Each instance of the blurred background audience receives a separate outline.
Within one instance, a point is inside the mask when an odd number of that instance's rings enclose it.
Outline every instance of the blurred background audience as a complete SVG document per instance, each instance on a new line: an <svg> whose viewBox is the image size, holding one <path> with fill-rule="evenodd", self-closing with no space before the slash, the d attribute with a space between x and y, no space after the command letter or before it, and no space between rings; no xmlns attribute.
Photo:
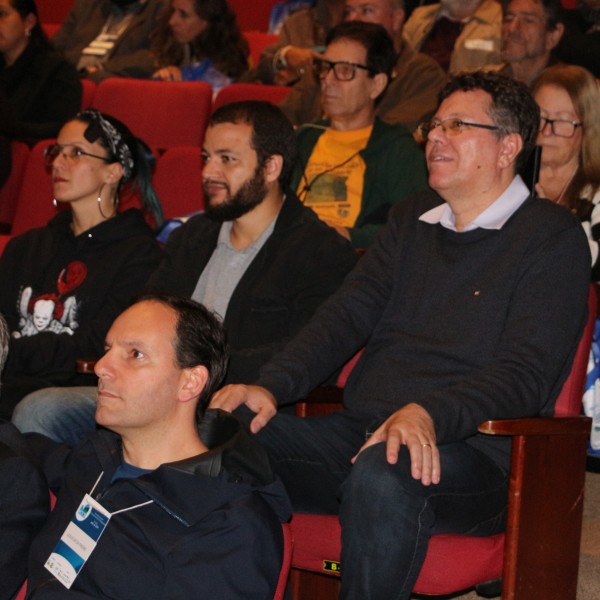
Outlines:
<svg viewBox="0 0 600 600"><path fill-rule="evenodd" d="M73 7L52 40L56 48L64 53L65 57L77 68L80 74L97 82L109 76L146 77L151 75L149 56L150 38L167 3L166 0L75 0Z"/></svg>
<svg viewBox="0 0 600 600"><path fill-rule="evenodd" d="M505 62L502 73L528 85L548 66L557 62L552 52L557 46L563 34L564 28L564 17L560 0L509 0L505 8L502 29L502 57Z"/></svg>
<svg viewBox="0 0 600 600"><path fill-rule="evenodd" d="M441 0L440 3L415 8L404 27L404 35L413 48L434 58L446 72L453 73L465 70L472 70L491 65L500 63L502 10L501 5L497 0Z"/></svg>
<svg viewBox="0 0 600 600"><path fill-rule="evenodd" d="M542 147L539 181L536 190L539 196L547 198L568 208L580 218L590 242L592 257L592 277L596 282L600 280L599 242L600 238L600 117L600 94L598 83L590 73L582 67L570 65L556 65L546 69L534 83L532 90L541 111L541 123L537 143Z"/></svg>
<svg viewBox="0 0 600 600"><path fill-rule="evenodd" d="M248 69L249 47L238 26L235 14L225 0L171 0L169 10L163 18L153 36L152 50L158 70L153 73L152 78L170 81L191 80L199 80L209 82L215 91L239 79Z"/></svg>
<svg viewBox="0 0 600 600"><path fill-rule="evenodd" d="M431 58L413 50L403 37L404 13L404 0L371 0L367 3L362 0L345 0L344 7L345 20L376 23L384 27L393 41L397 56L391 81L377 103L375 114L388 123L402 123L411 131L424 119L432 114L437 105L437 95L446 82L446 75L439 65ZM322 115L319 85L311 71L307 71L279 105L293 124L298 125L319 119Z"/></svg>
<svg viewBox="0 0 600 600"><path fill-rule="evenodd" d="M323 52L326 35L333 27L342 21L344 9L344 0L316 0L314 6L301 9L293 13L284 21L279 33L279 38L276 44L269 46L263 50L258 66L253 75L255 79L267 84L290 85L298 81L304 72L309 70L315 53Z"/></svg>
<svg viewBox="0 0 600 600"><path fill-rule="evenodd" d="M565 62L579 65L588 69L596 78L600 78L600 0L578 0L576 8L565 11L565 33L555 53L558 58Z"/></svg>
<svg viewBox="0 0 600 600"><path fill-rule="evenodd" d="M53 49L40 25L37 8L34 0L0 0L0 134L10 139L19 139L31 143L41 139L55 137L64 122L76 114L80 107L82 94L81 83L74 68L69 64Z"/></svg>

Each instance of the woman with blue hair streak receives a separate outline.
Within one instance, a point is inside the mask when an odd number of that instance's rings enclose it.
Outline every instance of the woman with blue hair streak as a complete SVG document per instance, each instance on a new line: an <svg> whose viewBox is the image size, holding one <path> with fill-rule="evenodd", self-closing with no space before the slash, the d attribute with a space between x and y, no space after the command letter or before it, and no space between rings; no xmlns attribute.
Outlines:
<svg viewBox="0 0 600 600"><path fill-rule="evenodd" d="M156 224L160 224L162 212L151 182L151 154L143 142L133 136L124 124L95 110L85 110L65 124L60 131L56 143L46 149L46 162L51 171L54 199L58 214L44 227L30 230L10 241L0 259L0 312L5 316L11 331L10 352L3 376L0 417L10 418L14 405L27 393L47 386L90 384L89 375L77 374L75 365L78 358L99 356L103 351L105 334L114 319L128 304L132 296L142 289L149 275L160 261L162 253L144 216L145 210ZM124 184L136 190L141 198L142 210L134 208L119 212L119 194Z"/></svg>

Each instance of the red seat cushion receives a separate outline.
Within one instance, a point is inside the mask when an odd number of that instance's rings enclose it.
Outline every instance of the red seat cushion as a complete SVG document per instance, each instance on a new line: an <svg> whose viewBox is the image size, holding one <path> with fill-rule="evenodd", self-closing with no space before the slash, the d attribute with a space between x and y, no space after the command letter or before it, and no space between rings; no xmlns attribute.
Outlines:
<svg viewBox="0 0 600 600"><path fill-rule="evenodd" d="M446 594L471 587L482 582L500 578L502 573L504 534L482 537L443 534L432 536L425 561L414 589L416 593L439 594ZM291 527L293 543L292 567L320 573L336 574L336 570L327 565L327 561L340 562L341 530L337 516L305 514L298 513L293 516Z"/></svg>

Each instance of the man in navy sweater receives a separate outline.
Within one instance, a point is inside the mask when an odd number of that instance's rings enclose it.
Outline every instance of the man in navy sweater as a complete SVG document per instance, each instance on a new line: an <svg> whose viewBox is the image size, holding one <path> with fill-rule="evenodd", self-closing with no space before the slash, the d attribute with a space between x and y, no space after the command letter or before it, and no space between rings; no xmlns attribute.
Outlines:
<svg viewBox="0 0 600 600"><path fill-rule="evenodd" d="M387 226L338 291L321 308L286 348L263 367L255 386L227 386L214 396L210 406L233 410L244 404L253 411L251 428L267 446L298 512L339 512L342 529L342 598L408 599L423 562L429 537L440 532L486 535L504 530L510 441L478 435L477 428L483 420L552 414L555 400L569 369L586 316L586 298L589 281L589 253L581 227L569 212L545 200L533 198L517 173L533 147L539 124L539 112L525 85L495 73L474 73L455 76L442 91L435 119L423 125L431 191L418 193L392 209ZM326 416L301 419L276 412L278 407L301 399L364 346L364 352L349 377L344 394L345 411Z"/></svg>

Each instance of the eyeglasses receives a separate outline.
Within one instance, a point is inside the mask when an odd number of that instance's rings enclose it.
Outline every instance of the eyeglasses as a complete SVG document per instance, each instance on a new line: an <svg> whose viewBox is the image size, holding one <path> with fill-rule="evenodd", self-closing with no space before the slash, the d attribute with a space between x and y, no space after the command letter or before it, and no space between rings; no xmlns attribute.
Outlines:
<svg viewBox="0 0 600 600"><path fill-rule="evenodd" d="M548 124L550 124L552 133L555 136L567 138L573 137L577 128L582 126L582 122L578 122L560 119L550 119L545 117L541 117L540 122L540 132L543 132Z"/></svg>
<svg viewBox="0 0 600 600"><path fill-rule="evenodd" d="M350 81L354 79L356 75L357 69L365 70L372 74L372 69L366 66L355 63L343 61L331 61L324 59L315 58L313 61L313 68L316 75L319 79L324 79L333 68L335 78L340 81Z"/></svg>
<svg viewBox="0 0 600 600"><path fill-rule="evenodd" d="M112 159L105 157L89 153L84 151L75 145L71 144L52 144L45 149L44 154L45 163L47 166L51 166L59 155L63 156L69 164L76 164L80 160L82 156L86 156L96 158L108 162L112 162Z"/></svg>
<svg viewBox="0 0 600 600"><path fill-rule="evenodd" d="M489 130L499 130L499 127L494 125L466 122L456 118L442 119L444 120L435 119L421 123L418 127L423 137L427 138L432 131L438 127L441 127L443 132L448 136L451 137L461 134L466 128L471 127L479 128Z"/></svg>

